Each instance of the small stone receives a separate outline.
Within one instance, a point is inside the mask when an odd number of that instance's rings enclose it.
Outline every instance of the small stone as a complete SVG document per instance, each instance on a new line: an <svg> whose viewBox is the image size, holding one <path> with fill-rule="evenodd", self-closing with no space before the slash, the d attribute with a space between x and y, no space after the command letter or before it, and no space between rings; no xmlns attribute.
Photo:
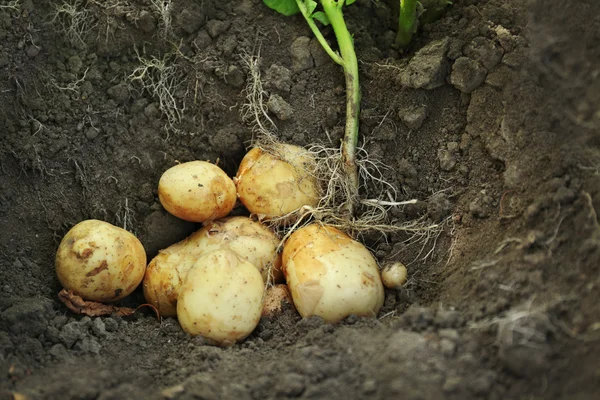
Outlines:
<svg viewBox="0 0 600 400"><path fill-rule="evenodd" d="M107 332L114 332L118 330L118 323L115 319L108 317L110 318L105 318L104 321L105 327Z"/></svg>
<svg viewBox="0 0 600 400"><path fill-rule="evenodd" d="M50 323L53 326L59 329L61 329L68 321L68 317L63 315L59 315L59 316L54 317Z"/></svg>
<svg viewBox="0 0 600 400"><path fill-rule="evenodd" d="M290 48L292 61L292 69L296 72L298 72L309 69L313 67L313 59L310 52L310 38L304 36L300 36L293 42Z"/></svg>
<svg viewBox="0 0 600 400"><path fill-rule="evenodd" d="M458 142L450 142L447 144L447 148L451 153L455 153L455 154L459 152L460 146Z"/></svg>
<svg viewBox="0 0 600 400"><path fill-rule="evenodd" d="M142 10L137 18L135 23L137 27L141 30L146 33L151 33L155 31L157 25L156 20L152 14L146 10Z"/></svg>
<svg viewBox="0 0 600 400"><path fill-rule="evenodd" d="M230 21L211 20L206 23L206 30L210 36L210 37L214 38L218 36L224 32L228 29L230 25Z"/></svg>
<svg viewBox="0 0 600 400"><path fill-rule="evenodd" d="M484 82L487 74L487 71L479 62L466 57L460 57L455 62L452 68L452 72L450 78L452 85L464 93L470 93Z"/></svg>
<svg viewBox="0 0 600 400"><path fill-rule="evenodd" d="M294 111L290 104L285 101L282 97L276 94L272 94L267 102L267 106L271 112L273 112L279 120L285 121L293 117Z"/></svg>
<svg viewBox="0 0 600 400"><path fill-rule="evenodd" d="M64 345L60 344L55 344L48 350L48 354L52 356L54 359L59 360L63 360L68 357L68 352Z"/></svg>
<svg viewBox="0 0 600 400"><path fill-rule="evenodd" d="M225 76L225 80L228 85L236 88L240 88L244 86L246 77L243 71L238 67L234 65L230 65L227 70Z"/></svg>
<svg viewBox="0 0 600 400"><path fill-rule="evenodd" d="M40 47L33 45L29 45L26 51L26 55L30 58L34 58L40 53L41 49Z"/></svg>
<svg viewBox="0 0 600 400"><path fill-rule="evenodd" d="M104 321L103 322L101 318L95 318L92 323L92 333L96 336L103 337L107 335L106 327Z"/></svg>
<svg viewBox="0 0 600 400"><path fill-rule="evenodd" d="M427 206L427 213L430 218L434 221L441 221L447 216L448 216L452 208L452 205L450 201L447 197L445 193L440 192L435 194L428 199Z"/></svg>
<svg viewBox="0 0 600 400"><path fill-rule="evenodd" d="M410 61L407 67L400 73L399 80L402 86L418 89L420 88L427 89L432 89L441 86L445 83L445 79L448 68L448 61L446 57L449 47L449 39L445 38L434 42L424 47L418 51Z"/></svg>
<svg viewBox="0 0 600 400"><path fill-rule="evenodd" d="M426 106L422 105L421 106L411 107L405 109L401 109L398 114L403 123L411 130L415 130L419 129L426 118L427 114L427 110Z"/></svg>
<svg viewBox="0 0 600 400"><path fill-rule="evenodd" d="M214 150L223 153L238 153L243 151L243 144L242 142L236 133L234 128L230 127L225 127L217 130L215 134L209 138L209 142Z"/></svg>
<svg viewBox="0 0 600 400"><path fill-rule="evenodd" d="M212 40L210 36L206 30L201 30L196 37L193 42L192 42L195 48L200 52L202 52L211 44Z"/></svg>
<svg viewBox="0 0 600 400"><path fill-rule="evenodd" d="M508 52L513 50L516 44L514 37L509 30L502 26L498 24L494 29L499 42L503 49Z"/></svg>
<svg viewBox="0 0 600 400"><path fill-rule="evenodd" d="M268 85L285 92L289 92L291 88L291 77L292 73L289 69L281 65L273 64L268 69L266 73L266 81Z"/></svg>
<svg viewBox="0 0 600 400"><path fill-rule="evenodd" d="M470 58L478 61L489 70L493 69L500 61L503 55L503 50L496 45L494 41L484 37L477 37L464 47L464 54Z"/></svg>
<svg viewBox="0 0 600 400"><path fill-rule="evenodd" d="M201 27L204 22L205 18L199 5L193 5L193 2L190 6L183 8L176 18L178 24L186 33L190 34L197 31ZM225 30L229 27L229 22L227 22L227 27ZM217 35L223 32L221 30ZM221 20L216 22L222 22Z"/></svg>
<svg viewBox="0 0 600 400"><path fill-rule="evenodd" d="M111 87L107 90L107 94L114 100L118 102L119 104L124 105L128 102L130 96L129 89L126 83L120 83L116 85Z"/></svg>
<svg viewBox="0 0 600 400"><path fill-rule="evenodd" d="M84 337L75 344L74 350L80 351L85 353L96 354L96 355L100 353L102 346L94 339L88 337Z"/></svg>
<svg viewBox="0 0 600 400"><path fill-rule="evenodd" d="M88 128L85 134L85 135L88 140L92 140L96 138L99 134L99 130L93 127L89 127L91 128Z"/></svg>
<svg viewBox="0 0 600 400"><path fill-rule="evenodd" d="M454 355L456 351L456 345L453 341L446 339L441 339L440 342L440 349L443 354L448 357L450 357Z"/></svg>
<svg viewBox="0 0 600 400"><path fill-rule="evenodd" d="M319 67L327 63L332 61L331 57L327 53L322 46L316 37L313 37L310 42L309 49L310 49L310 53L313 58L315 66Z"/></svg>
<svg viewBox="0 0 600 400"><path fill-rule="evenodd" d="M79 322L74 321L65 325L62 329L59 335L60 340L67 348L71 348L75 343L87 333L87 327L82 327Z"/></svg>
<svg viewBox="0 0 600 400"><path fill-rule="evenodd" d="M158 103L153 102L144 107L144 115L149 118L152 119L156 119L160 117L161 114Z"/></svg>
<svg viewBox="0 0 600 400"><path fill-rule="evenodd" d="M67 65L70 71L75 74L78 74L81 70L83 66L83 63L81 59L78 55L75 55L70 57L67 61Z"/></svg>
<svg viewBox="0 0 600 400"><path fill-rule="evenodd" d="M437 154L440 167L443 171L452 171L457 163L456 155L445 149L440 149Z"/></svg>
<svg viewBox="0 0 600 400"><path fill-rule="evenodd" d="M456 392L460 387L462 382L462 378L458 376L451 376L447 378L442 388L444 392L449 393Z"/></svg>
<svg viewBox="0 0 600 400"><path fill-rule="evenodd" d="M484 193L482 193L475 198L469 205L469 210L470 214L477 218L486 218L490 215L491 211L491 204L493 203L493 199L489 196Z"/></svg>

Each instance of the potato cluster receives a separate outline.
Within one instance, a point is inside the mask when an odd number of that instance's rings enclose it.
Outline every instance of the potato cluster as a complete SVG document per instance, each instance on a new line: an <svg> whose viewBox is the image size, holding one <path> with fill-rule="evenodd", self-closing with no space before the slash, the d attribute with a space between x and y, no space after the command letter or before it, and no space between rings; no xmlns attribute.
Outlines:
<svg viewBox="0 0 600 400"><path fill-rule="evenodd" d="M317 315L329 322L336 322L351 314L375 316L383 305L384 291L377 262L364 246L336 228L315 223L297 230L291 234L284 245L282 253L278 252L281 241L275 232L260 221L271 221L272 225L293 222L297 211L304 206L316 207L320 194L318 182L310 172L311 158L300 146L281 145L271 152L256 148L249 151L242 161L236 177L232 179L216 165L201 160L179 164L165 171L158 184L159 200L167 211L179 218L203 224L202 228L183 240L164 249L146 266L146 256L141 243L133 234L102 221L88 220L75 225L62 240L56 255L56 271L61 284L86 300L102 302L117 301L128 295L143 281L144 297L165 317L177 317L184 331L192 335L200 335L214 344L229 345L244 339L255 329L262 315L280 312L282 301L292 302L303 317ZM239 200L259 221L243 216L228 216Z"/></svg>

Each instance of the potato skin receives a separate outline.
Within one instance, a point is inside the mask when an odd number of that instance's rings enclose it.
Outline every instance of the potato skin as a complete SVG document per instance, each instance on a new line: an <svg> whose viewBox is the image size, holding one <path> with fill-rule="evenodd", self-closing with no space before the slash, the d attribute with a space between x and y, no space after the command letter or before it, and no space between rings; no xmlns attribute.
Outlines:
<svg viewBox="0 0 600 400"><path fill-rule="evenodd" d="M235 186L231 178L221 169L216 165L203 161L191 161L174 166L164 172L160 179L158 187L159 200L165 209L173 215L184 220L194 222L203 222L220 218L228 215L233 208L237 199Z"/></svg>
<svg viewBox="0 0 600 400"><path fill-rule="evenodd" d="M377 263L367 248L336 228L315 223L295 231L289 238L284 247L283 254L283 270L297 310L304 317L318 315L328 322L336 322L352 314L367 316L375 316L382 307L384 299L384 291Z"/></svg>
<svg viewBox="0 0 600 400"><path fill-rule="evenodd" d="M189 238L174 244L163 250L160 250L158 255L151 260L147 267L143 282L143 290L146 301L157 309L162 317L175 317L177 312L177 300L180 288L189 270L196 260L201 254L201 252L194 253L191 248Z"/></svg>
<svg viewBox="0 0 600 400"><path fill-rule="evenodd" d="M103 221L95 220L87 220L77 224L64 236L57 250L55 262L56 272L59 280L65 289L70 290L85 300L101 302L111 302L119 300L133 292L143 279L146 267L146 255L142 244L134 235L127 231Z"/></svg>
<svg viewBox="0 0 600 400"><path fill-rule="evenodd" d="M248 261L258 269L266 283L268 278L269 268L271 268L271 277L275 283L283 282L283 274L281 270L281 254L276 252L279 245L279 239L272 230L261 223L244 216L233 216L214 221L192 234L188 239L198 247L202 248L204 253L221 249L229 249L234 251L242 258Z"/></svg>
<svg viewBox="0 0 600 400"><path fill-rule="evenodd" d="M237 175L234 180L239 198L245 207L252 213L257 215L262 219L269 220L282 217L299 209L304 206L316 207L320 200L320 195L317 181L309 172L315 160L301 147L287 144L280 144L275 150L276 156L258 148L251 149L245 156L240 164ZM289 218L282 222L291 222L294 218Z"/></svg>
<svg viewBox="0 0 600 400"><path fill-rule="evenodd" d="M200 335L217 345L228 346L246 338L257 326L261 316L264 287L263 279L257 269L247 261L240 258L237 254L230 250L218 250L207 254L200 258L189 271L180 292L177 305L177 313L180 324L185 332L193 336Z"/></svg>
<svg viewBox="0 0 600 400"><path fill-rule="evenodd" d="M237 216L220 219L210 223L187 238L160 251L147 267L143 285L146 301L155 306L163 317L176 316L177 302L181 287L190 268L201 256L216 250L228 249L234 251L242 258L254 265L266 282L269 266L273 266L271 271L275 283L283 280L281 269L281 255L275 251L280 241L269 228L247 217Z"/></svg>

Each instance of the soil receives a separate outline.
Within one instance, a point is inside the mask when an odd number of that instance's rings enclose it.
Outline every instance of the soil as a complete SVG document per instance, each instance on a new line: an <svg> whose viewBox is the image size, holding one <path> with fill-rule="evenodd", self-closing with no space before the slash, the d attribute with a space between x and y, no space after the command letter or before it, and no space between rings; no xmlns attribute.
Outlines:
<svg viewBox="0 0 600 400"><path fill-rule="evenodd" d="M302 18L277 15L257 0L226 1L74 0L0 0L0 18L0 388L1 398L56 399L176 399L355 398L454 399L600 399L600 308L597 302L600 284L600 110L600 3L588 0L456 0L441 19L421 28L410 50L402 54L393 48L398 2L357 0L345 13L360 62L362 94L361 144L371 157L390 165L384 176L399 189L398 200L418 199L417 204L392 209L394 225L420 219L438 227L417 237L403 233L363 238L382 264L400 260L408 266L409 282L400 291L387 290L385 304L377 318L350 317L332 326L315 317L303 319L289 306L278 318L264 318L250 338L229 348L217 348L185 334L172 317L158 322L151 312L140 312L131 317L82 317L69 312L56 296L61 288L54 272L54 255L61 237L77 222L94 217L125 227L140 237L150 257L199 227L167 215L157 199L157 182L163 171L179 162L201 159L216 162L232 175L254 136L242 114L250 55L257 56L280 140L301 145L338 143L344 129L344 80L339 68L320 50ZM119 304L133 307L144 302L139 290ZM325 28L325 36L334 44L333 32Z"/></svg>

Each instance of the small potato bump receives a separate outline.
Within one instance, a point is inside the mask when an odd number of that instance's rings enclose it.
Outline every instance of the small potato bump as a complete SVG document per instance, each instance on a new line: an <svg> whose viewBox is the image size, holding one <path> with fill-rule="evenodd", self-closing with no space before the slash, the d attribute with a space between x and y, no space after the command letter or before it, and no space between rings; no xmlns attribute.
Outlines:
<svg viewBox="0 0 600 400"><path fill-rule="evenodd" d="M193 336L200 335L212 343L223 346L231 345L246 338L257 326L261 316L264 282L256 267L230 250L217 250L200 257L189 271L181 288L177 304L177 315L181 326L185 332Z"/></svg>
<svg viewBox="0 0 600 400"><path fill-rule="evenodd" d="M63 287L86 300L100 302L110 302L119 300L130 294L142 281L146 267L146 254L141 243L134 235L127 231L103 221L95 220L86 220L74 226L65 236L61 242L57 251L55 265L58 278Z"/></svg>
<svg viewBox="0 0 600 400"><path fill-rule="evenodd" d="M289 238L284 247L282 267L297 310L304 317L319 316L328 322L336 322L352 314L368 316L375 316L383 306L384 292L377 263L366 247L334 227L313 224L295 231Z"/></svg>
<svg viewBox="0 0 600 400"><path fill-rule="evenodd" d="M191 161L174 166L163 173L158 186L159 199L164 208L173 215L184 220L194 222L202 222L219 219L229 214L235 205L237 199L235 186L233 182L222 169L215 165L204 161Z"/></svg>

